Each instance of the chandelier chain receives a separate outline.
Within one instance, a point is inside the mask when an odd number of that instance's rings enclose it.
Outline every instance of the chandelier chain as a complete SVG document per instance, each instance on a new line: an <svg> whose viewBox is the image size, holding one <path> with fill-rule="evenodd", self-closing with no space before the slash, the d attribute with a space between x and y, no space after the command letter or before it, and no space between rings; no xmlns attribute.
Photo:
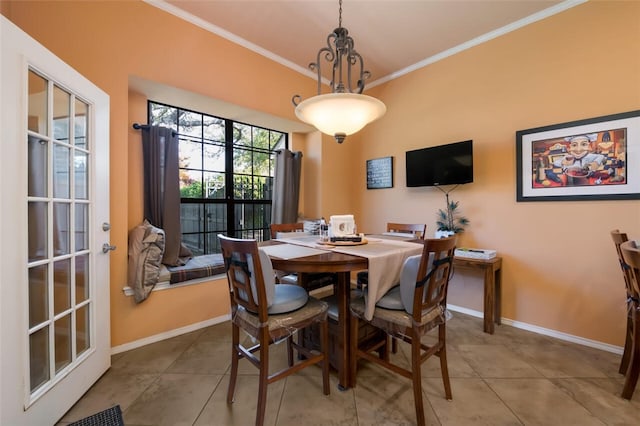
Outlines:
<svg viewBox="0 0 640 426"><path fill-rule="evenodd" d="M342 0L339 0L339 23L338 27L341 28L342 26Z"/></svg>

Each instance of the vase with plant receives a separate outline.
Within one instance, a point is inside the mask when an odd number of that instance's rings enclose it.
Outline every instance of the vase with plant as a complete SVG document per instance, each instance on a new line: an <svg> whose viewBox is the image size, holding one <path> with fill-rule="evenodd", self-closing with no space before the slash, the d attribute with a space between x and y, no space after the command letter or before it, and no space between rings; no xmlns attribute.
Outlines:
<svg viewBox="0 0 640 426"><path fill-rule="evenodd" d="M462 232L466 226L470 223L466 217L461 215L458 209L459 207L459 201L450 201L447 193L447 205L446 210L439 209L438 214L438 218L436 222L437 227L436 238L441 238L450 236L456 233Z"/></svg>

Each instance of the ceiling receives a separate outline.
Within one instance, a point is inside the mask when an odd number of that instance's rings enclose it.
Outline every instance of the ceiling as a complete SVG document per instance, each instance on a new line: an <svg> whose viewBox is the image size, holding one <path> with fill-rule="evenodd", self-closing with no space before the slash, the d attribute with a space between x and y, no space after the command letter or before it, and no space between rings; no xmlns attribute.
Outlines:
<svg viewBox="0 0 640 426"><path fill-rule="evenodd" d="M342 6L342 25L354 39L356 50L363 56L365 68L372 73L367 86L372 87L462 50L549 16L586 1L584 0L345 0ZM144 0L153 5L242 45L307 75L316 77L308 68L309 63L315 62L318 50L326 44L328 34L338 27L339 0ZM324 78L331 77L326 62L322 65Z"/></svg>

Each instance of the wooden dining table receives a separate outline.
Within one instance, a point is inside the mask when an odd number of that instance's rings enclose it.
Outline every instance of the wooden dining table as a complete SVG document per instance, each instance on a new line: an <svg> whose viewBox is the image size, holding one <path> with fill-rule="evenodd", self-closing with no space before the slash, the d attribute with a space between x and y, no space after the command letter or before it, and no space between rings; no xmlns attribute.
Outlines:
<svg viewBox="0 0 640 426"><path fill-rule="evenodd" d="M349 344L344 342L350 342L349 330L350 312L349 306L350 302L351 272L368 269L368 258L330 251L325 251L321 253L309 256L284 259L271 257L272 264L274 269L286 272L299 273L299 284L304 286L306 274L325 272L332 272L337 274L337 282L334 287L338 310L338 339L343 342L337 367L339 382L339 388L343 390L351 387L349 369L350 364L349 351ZM261 247L283 243L271 240L260 243Z"/></svg>

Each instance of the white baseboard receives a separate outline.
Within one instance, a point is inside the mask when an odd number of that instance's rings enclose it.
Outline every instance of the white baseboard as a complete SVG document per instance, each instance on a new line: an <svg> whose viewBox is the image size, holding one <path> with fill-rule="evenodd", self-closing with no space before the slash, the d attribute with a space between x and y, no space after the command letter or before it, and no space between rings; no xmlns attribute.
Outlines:
<svg viewBox="0 0 640 426"><path fill-rule="evenodd" d="M231 318L230 314L222 316L175 329L162 333L151 336L111 348L111 354L114 355L123 352L141 347L149 344L154 343L194 331L230 320Z"/></svg>
<svg viewBox="0 0 640 426"><path fill-rule="evenodd" d="M578 344L621 355L623 352L623 347L608 344L572 335L554 330L541 327L505 318L501 318L501 323L504 325L509 325L513 327L556 338L565 341ZM463 313L478 318L484 318L483 312L481 312L463 307L447 304L447 308L452 311Z"/></svg>

